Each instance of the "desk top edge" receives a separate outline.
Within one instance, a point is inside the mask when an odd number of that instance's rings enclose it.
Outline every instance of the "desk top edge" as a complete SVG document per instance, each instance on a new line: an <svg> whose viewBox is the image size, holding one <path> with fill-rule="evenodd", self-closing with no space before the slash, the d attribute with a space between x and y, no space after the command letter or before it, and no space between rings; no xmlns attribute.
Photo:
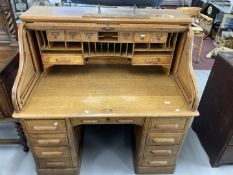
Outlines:
<svg viewBox="0 0 233 175"><path fill-rule="evenodd" d="M51 21L61 22L107 22L134 23L166 23L173 24L171 23L178 24L176 23L188 24L192 22L192 18L188 16L181 13L174 9L137 9L134 15L132 8L126 7L119 7L115 8L105 7L101 8L103 13L99 14L98 15L98 11L97 7L49 7L33 6L19 17L26 22L53 22Z"/></svg>

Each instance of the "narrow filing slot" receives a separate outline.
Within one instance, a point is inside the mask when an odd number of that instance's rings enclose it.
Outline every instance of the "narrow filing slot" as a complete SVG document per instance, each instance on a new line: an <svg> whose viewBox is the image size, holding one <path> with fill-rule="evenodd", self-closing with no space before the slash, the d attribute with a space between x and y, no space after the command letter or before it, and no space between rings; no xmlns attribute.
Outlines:
<svg viewBox="0 0 233 175"><path fill-rule="evenodd" d="M107 43L107 55L109 55L109 43Z"/></svg>
<svg viewBox="0 0 233 175"><path fill-rule="evenodd" d="M41 38L42 37L40 32L36 31L35 34L36 32L36 36L39 47L41 50L42 45L44 45L44 44Z"/></svg>
<svg viewBox="0 0 233 175"><path fill-rule="evenodd" d="M113 48L114 56L116 52L115 51L115 43L113 43Z"/></svg>
<svg viewBox="0 0 233 175"><path fill-rule="evenodd" d="M169 39L169 50L171 47L171 40L173 36L173 33L171 33L171 35Z"/></svg>
<svg viewBox="0 0 233 175"><path fill-rule="evenodd" d="M95 47L95 53L97 56L97 46L96 45L97 43L96 42L94 43Z"/></svg>
<svg viewBox="0 0 233 175"><path fill-rule="evenodd" d="M122 55L122 51L121 53L122 49L122 43L120 43L120 47L119 54Z"/></svg>
<svg viewBox="0 0 233 175"><path fill-rule="evenodd" d="M43 34L43 31L40 31L41 33L44 45L43 47L45 48L46 46L46 42L45 38Z"/></svg>
<svg viewBox="0 0 233 175"><path fill-rule="evenodd" d="M126 58L128 54L128 43L126 43L126 47L125 52Z"/></svg>
<svg viewBox="0 0 233 175"><path fill-rule="evenodd" d="M88 42L88 52L90 56L91 53L90 42Z"/></svg>

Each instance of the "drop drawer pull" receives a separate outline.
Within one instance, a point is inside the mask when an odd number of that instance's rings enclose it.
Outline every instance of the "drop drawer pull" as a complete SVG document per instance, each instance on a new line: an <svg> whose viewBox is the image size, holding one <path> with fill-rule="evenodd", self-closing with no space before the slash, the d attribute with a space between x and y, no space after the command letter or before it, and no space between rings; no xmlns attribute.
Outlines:
<svg viewBox="0 0 233 175"><path fill-rule="evenodd" d="M149 58L144 60L146 61L144 62L149 63L157 63L161 60L158 58Z"/></svg>
<svg viewBox="0 0 233 175"><path fill-rule="evenodd" d="M86 33L86 36L89 37L93 36L93 33Z"/></svg>
<svg viewBox="0 0 233 175"><path fill-rule="evenodd" d="M41 155L48 156L56 156L63 155L63 152L57 151L53 151L55 152L41 152Z"/></svg>
<svg viewBox="0 0 233 175"><path fill-rule="evenodd" d="M51 167L65 167L65 163L63 162L46 162L46 166Z"/></svg>
<svg viewBox="0 0 233 175"><path fill-rule="evenodd" d="M49 131L53 131L58 129L57 125L53 125L55 126L33 126L33 129L39 131L45 131L43 130Z"/></svg>
<svg viewBox="0 0 233 175"><path fill-rule="evenodd" d="M58 144L62 141L59 139L53 139L49 140L43 139L39 139L38 142L40 144Z"/></svg>
<svg viewBox="0 0 233 175"><path fill-rule="evenodd" d="M58 58L57 57L56 62L70 62L70 59L68 58Z"/></svg>
<svg viewBox="0 0 233 175"><path fill-rule="evenodd" d="M172 152L170 149L168 150L151 150L150 152L153 154L171 154Z"/></svg>
<svg viewBox="0 0 233 175"><path fill-rule="evenodd" d="M177 124L158 124L154 125L155 128L164 129L168 129L166 128L173 129L178 129L179 125Z"/></svg>
<svg viewBox="0 0 233 175"><path fill-rule="evenodd" d="M83 123L98 123L98 120L82 120Z"/></svg>
<svg viewBox="0 0 233 175"><path fill-rule="evenodd" d="M168 143L174 143L175 141L175 139L173 138L154 138L152 141L155 143L165 143L163 142Z"/></svg>
<svg viewBox="0 0 233 175"><path fill-rule="evenodd" d="M167 165L168 163L168 161L149 161L149 164L152 165L161 165L159 166L163 165Z"/></svg>
<svg viewBox="0 0 233 175"><path fill-rule="evenodd" d="M122 119L119 119L118 122L121 123L131 123L135 121L131 119L124 119L126 120Z"/></svg>

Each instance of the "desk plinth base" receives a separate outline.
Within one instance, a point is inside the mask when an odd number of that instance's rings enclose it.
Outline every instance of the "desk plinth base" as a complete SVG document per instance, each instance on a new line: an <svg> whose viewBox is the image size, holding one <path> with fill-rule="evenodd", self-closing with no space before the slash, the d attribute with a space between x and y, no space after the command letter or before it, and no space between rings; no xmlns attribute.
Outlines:
<svg viewBox="0 0 233 175"><path fill-rule="evenodd" d="M167 167L134 167L134 170L136 174L146 174L150 173L155 174L170 174L174 173L175 169L175 167L174 166L171 166Z"/></svg>
<svg viewBox="0 0 233 175"><path fill-rule="evenodd" d="M68 169L37 169L37 171L38 175L79 175L80 171L80 168L70 168Z"/></svg>

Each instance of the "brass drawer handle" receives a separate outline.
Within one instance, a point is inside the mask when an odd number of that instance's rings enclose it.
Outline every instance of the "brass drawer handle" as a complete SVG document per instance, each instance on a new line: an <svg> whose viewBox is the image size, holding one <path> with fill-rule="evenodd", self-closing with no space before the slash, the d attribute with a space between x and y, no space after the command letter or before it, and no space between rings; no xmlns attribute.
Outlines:
<svg viewBox="0 0 233 175"><path fill-rule="evenodd" d="M152 141L155 143L174 143L175 141L175 139L173 138L154 138Z"/></svg>
<svg viewBox="0 0 233 175"><path fill-rule="evenodd" d="M149 161L149 164L152 165L161 165L159 166L164 165L168 165L168 161Z"/></svg>
<svg viewBox="0 0 233 175"><path fill-rule="evenodd" d="M113 30L113 28L111 27L104 27L103 30L110 31L108 30Z"/></svg>
<svg viewBox="0 0 233 175"><path fill-rule="evenodd" d="M51 167L65 167L65 162L46 162L46 166Z"/></svg>
<svg viewBox="0 0 233 175"><path fill-rule="evenodd" d="M155 124L154 126L155 128L164 129L178 129L179 127L179 125L177 124Z"/></svg>
<svg viewBox="0 0 233 175"><path fill-rule="evenodd" d="M82 120L83 123L98 123L98 120Z"/></svg>
<svg viewBox="0 0 233 175"><path fill-rule="evenodd" d="M57 38L59 36L59 32L52 32L52 36L55 38Z"/></svg>
<svg viewBox="0 0 233 175"><path fill-rule="evenodd" d="M149 58L144 60L146 61L144 62L149 63L157 63L161 60L158 58Z"/></svg>
<svg viewBox="0 0 233 175"><path fill-rule="evenodd" d="M63 155L63 152L57 151L53 151L55 152L41 152L41 155L46 156L58 156Z"/></svg>
<svg viewBox="0 0 233 175"><path fill-rule="evenodd" d="M121 123L133 123L135 121L131 119L119 119L118 122Z"/></svg>
<svg viewBox="0 0 233 175"><path fill-rule="evenodd" d="M150 153L155 154L171 154L172 152L173 151L169 149L167 150L151 150Z"/></svg>
<svg viewBox="0 0 233 175"><path fill-rule="evenodd" d="M86 33L86 36L89 37L93 36L93 33Z"/></svg>
<svg viewBox="0 0 233 175"><path fill-rule="evenodd" d="M70 62L70 59L68 58L58 58L57 57L56 62Z"/></svg>
<svg viewBox="0 0 233 175"><path fill-rule="evenodd" d="M61 143L61 140L59 139L52 139L48 140L44 139L39 139L37 142L40 144L57 144Z"/></svg>
<svg viewBox="0 0 233 175"><path fill-rule="evenodd" d="M125 37L127 37L131 34L127 33L123 33L124 38Z"/></svg>
<svg viewBox="0 0 233 175"><path fill-rule="evenodd" d="M144 39L146 36L146 34L141 34L138 36L142 39Z"/></svg>

